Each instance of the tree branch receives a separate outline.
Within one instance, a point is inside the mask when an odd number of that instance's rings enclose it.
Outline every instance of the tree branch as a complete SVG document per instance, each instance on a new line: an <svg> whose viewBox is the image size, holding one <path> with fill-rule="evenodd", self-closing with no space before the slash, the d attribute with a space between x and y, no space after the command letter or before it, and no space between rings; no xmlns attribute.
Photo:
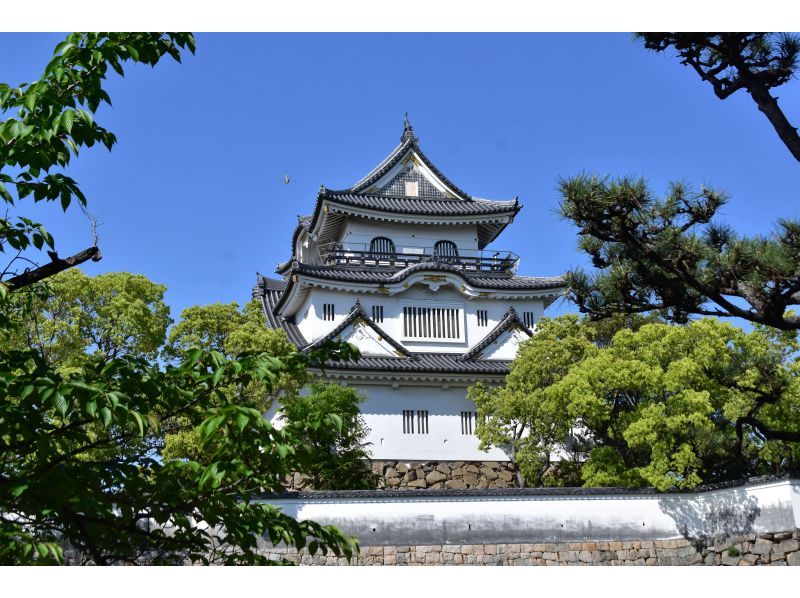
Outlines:
<svg viewBox="0 0 800 598"><path fill-rule="evenodd" d="M90 260L97 262L102 258L99 248L95 246L87 249L67 258L62 259L55 256L52 262L33 270L27 271L17 276L11 278L5 282L11 292L30 285L68 269Z"/></svg>

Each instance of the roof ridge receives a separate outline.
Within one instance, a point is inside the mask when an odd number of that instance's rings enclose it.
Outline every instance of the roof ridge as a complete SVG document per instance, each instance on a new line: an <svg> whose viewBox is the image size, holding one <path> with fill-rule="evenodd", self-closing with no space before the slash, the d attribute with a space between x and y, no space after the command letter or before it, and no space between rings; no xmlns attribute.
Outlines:
<svg viewBox="0 0 800 598"><path fill-rule="evenodd" d="M409 200L429 202L451 203L454 201L461 201L467 203L482 203L495 204L499 203L514 206L519 205L518 197L511 199L498 199L476 198L471 197L467 199L461 198L439 198L418 196L396 195L386 195L375 193L369 193L357 191L350 189L335 189L324 188L323 193L328 196L351 196L368 198L373 199L390 199Z"/></svg>
<svg viewBox="0 0 800 598"><path fill-rule="evenodd" d="M368 316L359 299L356 299L356 302L349 313L342 322L331 331L319 339L305 347L303 351L307 351L317 347L325 342L332 341L357 319L361 319L379 335L383 339L387 341L391 346L404 355L403 359L414 359L414 355L400 343L388 334L381 328Z"/></svg>
<svg viewBox="0 0 800 598"><path fill-rule="evenodd" d="M493 342L504 332L514 326L522 330L531 338L532 334L526 325L519 317L513 305L512 305L497 325L477 343L460 356L460 360L468 360L480 354L489 344Z"/></svg>

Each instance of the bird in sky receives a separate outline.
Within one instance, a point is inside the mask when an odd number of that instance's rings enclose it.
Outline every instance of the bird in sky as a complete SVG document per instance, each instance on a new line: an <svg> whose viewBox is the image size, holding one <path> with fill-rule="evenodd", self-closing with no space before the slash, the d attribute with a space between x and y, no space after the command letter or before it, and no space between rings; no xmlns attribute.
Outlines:
<svg viewBox="0 0 800 598"><path fill-rule="evenodd" d="M289 175L284 175L284 184L287 185L289 184L290 180L290 179Z"/></svg>

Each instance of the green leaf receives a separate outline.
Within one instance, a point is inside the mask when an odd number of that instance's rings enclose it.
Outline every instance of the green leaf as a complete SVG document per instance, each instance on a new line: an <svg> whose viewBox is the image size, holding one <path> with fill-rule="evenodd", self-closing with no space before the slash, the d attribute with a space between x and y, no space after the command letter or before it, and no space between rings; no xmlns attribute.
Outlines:
<svg viewBox="0 0 800 598"><path fill-rule="evenodd" d="M135 61L139 61L139 54L138 50L134 47L130 45L126 45L125 48L128 52L133 60Z"/></svg>
<svg viewBox="0 0 800 598"><path fill-rule="evenodd" d="M10 489L11 493L14 498L19 498L29 486L27 483L18 483L12 485Z"/></svg>
<svg viewBox="0 0 800 598"><path fill-rule="evenodd" d="M250 420L248 415L240 411L236 416L236 422L238 430L241 433L247 425Z"/></svg>
<svg viewBox="0 0 800 598"><path fill-rule="evenodd" d="M68 402L64 396L64 395L57 391L53 399L53 404L57 412L63 417L65 416L69 406Z"/></svg>
<svg viewBox="0 0 800 598"><path fill-rule="evenodd" d="M104 427L108 427L110 424L112 419L112 415L111 410L107 407L102 407L100 410L100 415L102 423Z"/></svg>
<svg viewBox="0 0 800 598"><path fill-rule="evenodd" d="M36 104L37 98L37 93L28 93L25 97L24 104L27 109L32 112Z"/></svg>
<svg viewBox="0 0 800 598"><path fill-rule="evenodd" d="M130 413L133 417L137 424L139 429L139 435L144 437L144 424L143 420L141 416L138 412L134 411L130 411Z"/></svg>
<svg viewBox="0 0 800 598"><path fill-rule="evenodd" d="M74 119L74 111L69 109L62 112L61 123L62 128L68 133L71 133L73 125Z"/></svg>
<svg viewBox="0 0 800 598"><path fill-rule="evenodd" d="M94 400L92 400L87 402L84 408L86 413L91 417L94 418L96 414L97 410L97 402Z"/></svg>
<svg viewBox="0 0 800 598"><path fill-rule="evenodd" d="M225 415L216 415L205 420L199 428L200 438L205 440L210 438L214 434L225 419Z"/></svg>

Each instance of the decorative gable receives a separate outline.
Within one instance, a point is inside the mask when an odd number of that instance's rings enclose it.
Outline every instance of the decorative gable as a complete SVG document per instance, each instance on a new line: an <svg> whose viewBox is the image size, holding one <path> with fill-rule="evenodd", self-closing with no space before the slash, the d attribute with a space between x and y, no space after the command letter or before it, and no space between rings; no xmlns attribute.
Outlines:
<svg viewBox="0 0 800 598"><path fill-rule="evenodd" d="M356 346L364 356L387 356L394 357L398 355L397 351L385 338L380 335L372 328L359 319L354 322L339 334L340 340L348 342Z"/></svg>
<svg viewBox="0 0 800 598"><path fill-rule="evenodd" d="M401 197L406 196L413 196L428 199L454 199L453 195L447 193L433 183L431 178L412 160L405 164L402 170L391 179L387 177L386 182L380 181L375 185L376 189L375 194L385 196ZM415 183L417 194L409 193L409 189L413 189Z"/></svg>
<svg viewBox="0 0 800 598"><path fill-rule="evenodd" d="M465 360L477 359L486 360L511 360L515 357L518 345L533 334L530 329L518 316L516 311L512 305L495 328L480 341L460 357Z"/></svg>
<svg viewBox="0 0 800 598"><path fill-rule="evenodd" d="M493 360L513 360L516 355L519 344L530 337L529 333L524 332L518 328L514 328L504 332L495 340L488 345L481 353L480 359Z"/></svg>
<svg viewBox="0 0 800 598"><path fill-rule="evenodd" d="M386 333L367 315L358 299L347 317L333 330L304 349L304 351L310 350L328 341L344 341L354 344L364 356L390 357L412 357L408 350Z"/></svg>

